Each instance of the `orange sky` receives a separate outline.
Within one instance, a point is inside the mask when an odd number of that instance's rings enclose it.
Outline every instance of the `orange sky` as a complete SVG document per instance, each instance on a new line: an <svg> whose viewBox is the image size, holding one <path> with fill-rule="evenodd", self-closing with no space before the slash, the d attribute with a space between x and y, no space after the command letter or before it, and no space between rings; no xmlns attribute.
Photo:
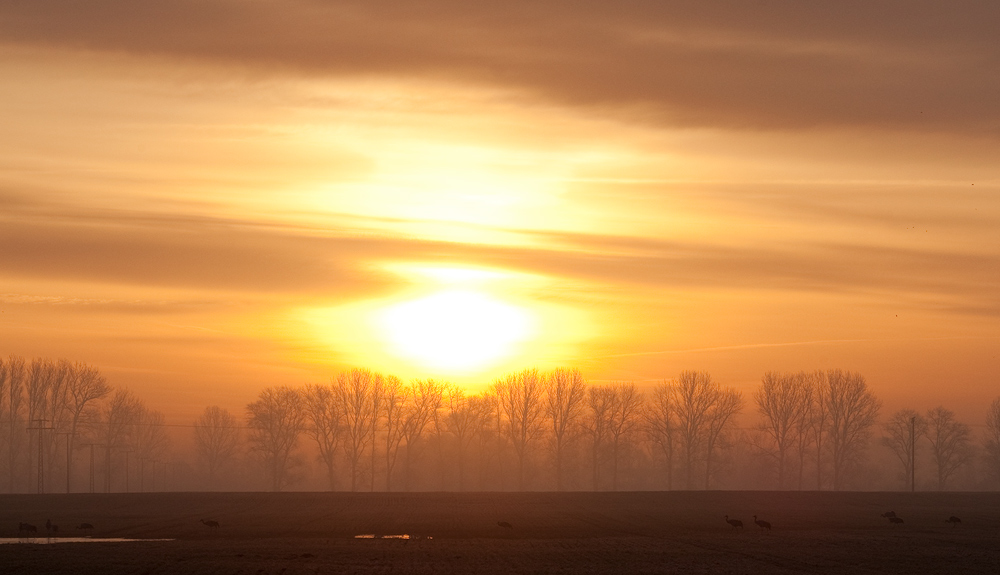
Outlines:
<svg viewBox="0 0 1000 575"><path fill-rule="evenodd" d="M1000 10L994 2L807 3L505 2L482 8L448 0L416 3L224 1L68 2L39 0L0 6L0 348L0 352L87 361L166 412L189 420L206 405L243 406L263 385L323 381L343 367L363 365L409 377L438 377L478 388L506 369L578 365L591 380L654 381L698 368L749 393L764 371L839 367L863 372L890 409L944 404L978 423L985 403L1000 393L1000 72Z"/></svg>

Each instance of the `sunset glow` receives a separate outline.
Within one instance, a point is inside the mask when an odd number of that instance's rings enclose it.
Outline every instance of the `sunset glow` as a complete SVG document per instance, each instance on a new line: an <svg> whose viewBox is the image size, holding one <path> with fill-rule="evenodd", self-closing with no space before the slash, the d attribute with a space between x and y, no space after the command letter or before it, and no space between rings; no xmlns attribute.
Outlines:
<svg viewBox="0 0 1000 575"><path fill-rule="evenodd" d="M0 8L0 342L0 353L85 361L184 421L210 403L240 409L265 386L327 381L345 368L368 367L410 379L436 378L480 390L507 370L577 366L594 382L629 380L647 387L689 368L707 370L748 395L766 370L852 369L864 373L888 406L945 403L972 420L1000 377L1000 183L995 30L990 17L955 14L948 27L921 10L748 5L718 10L680 3L475 5L446 1L376 8L356 2L170 2L123 12L117 3L20 2Z"/></svg>

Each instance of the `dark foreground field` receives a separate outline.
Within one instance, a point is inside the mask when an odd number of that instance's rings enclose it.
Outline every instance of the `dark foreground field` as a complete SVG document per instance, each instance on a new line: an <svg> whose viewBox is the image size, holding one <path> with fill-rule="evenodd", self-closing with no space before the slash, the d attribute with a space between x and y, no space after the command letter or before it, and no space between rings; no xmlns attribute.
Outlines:
<svg viewBox="0 0 1000 575"><path fill-rule="evenodd" d="M230 494L0 495L0 537L16 537L19 522L35 523L43 534L46 518L59 526L59 536L80 536L72 527L84 521L95 525L92 537L169 538L174 541L108 543L0 544L0 574L75 573L192 573L300 574L310 573L895 573L1000 573L1000 494L699 492L651 493L319 494L314 493ZM354 539L359 534L431 536L423 540ZM895 526L879 516L891 508L905 521ZM754 513L774 526L770 532L760 532L753 522ZM743 520L742 532L729 526L722 516ZM219 528L205 527L199 519L218 520ZM963 521L955 527L944 521L953 514ZM510 522L512 528L498 527L498 521Z"/></svg>

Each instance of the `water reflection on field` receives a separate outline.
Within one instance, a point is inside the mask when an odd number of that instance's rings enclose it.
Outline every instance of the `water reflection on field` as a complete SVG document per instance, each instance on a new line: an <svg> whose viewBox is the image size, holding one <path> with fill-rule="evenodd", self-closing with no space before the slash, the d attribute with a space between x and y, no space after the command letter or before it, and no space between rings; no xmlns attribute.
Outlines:
<svg viewBox="0 0 1000 575"><path fill-rule="evenodd" d="M416 539L434 539L430 536L421 536L406 534L394 534L386 535L366 534L354 535L354 539L401 539L405 540Z"/></svg>
<svg viewBox="0 0 1000 575"><path fill-rule="evenodd" d="M102 538L80 537L23 537L21 538L0 538L0 544L46 544L69 543L108 543L131 542L172 541L175 539L141 539L119 538Z"/></svg>

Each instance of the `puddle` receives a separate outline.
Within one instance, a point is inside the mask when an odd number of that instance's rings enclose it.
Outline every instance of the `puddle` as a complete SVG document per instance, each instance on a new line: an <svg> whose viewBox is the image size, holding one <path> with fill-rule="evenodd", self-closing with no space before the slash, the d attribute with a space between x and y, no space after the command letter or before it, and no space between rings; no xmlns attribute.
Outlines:
<svg viewBox="0 0 1000 575"><path fill-rule="evenodd" d="M0 538L0 544L46 544L69 543L107 543L130 542L172 541L175 539L140 539L118 538L102 538L80 537L31 537L29 538Z"/></svg>
<svg viewBox="0 0 1000 575"><path fill-rule="evenodd" d="M430 536L419 536L407 534L375 535L377 534L362 534L354 536L355 539L400 539L404 540L417 539L425 539L430 540L434 538Z"/></svg>

